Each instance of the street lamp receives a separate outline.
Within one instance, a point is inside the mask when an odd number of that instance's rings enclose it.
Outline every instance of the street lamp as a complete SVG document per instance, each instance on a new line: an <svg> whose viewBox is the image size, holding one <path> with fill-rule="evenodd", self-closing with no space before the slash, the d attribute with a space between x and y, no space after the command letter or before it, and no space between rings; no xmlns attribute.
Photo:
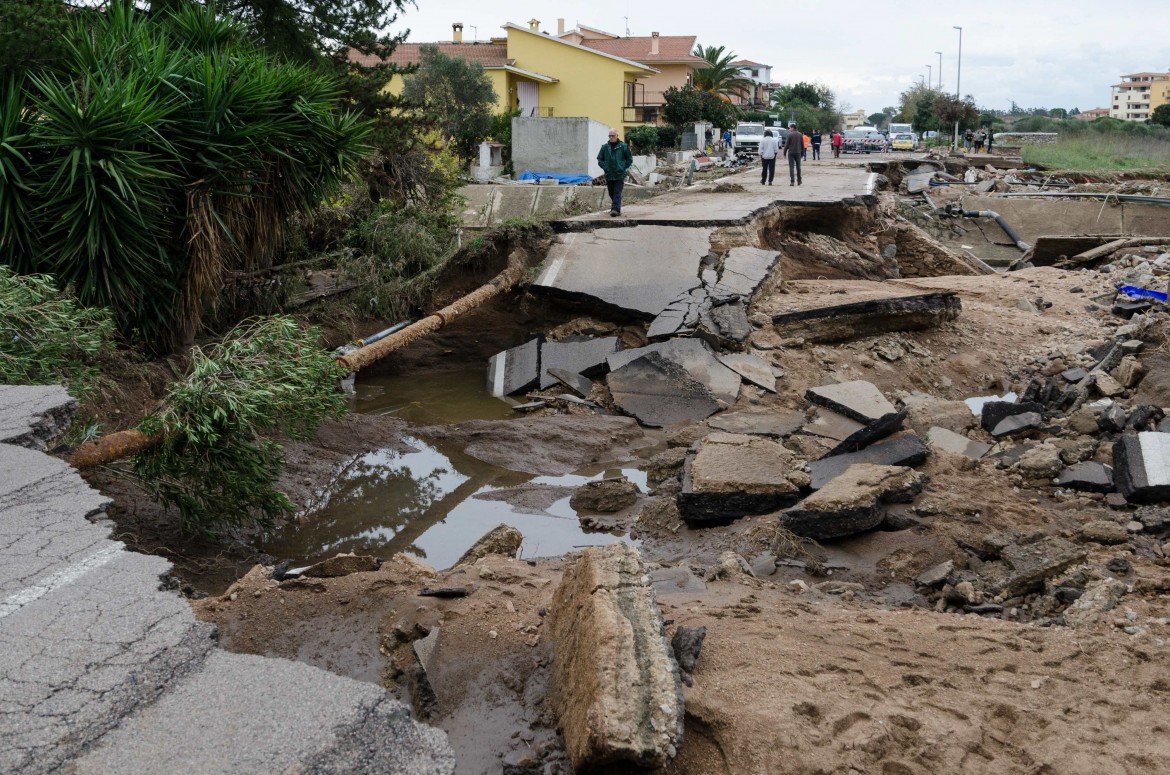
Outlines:
<svg viewBox="0 0 1170 775"><path fill-rule="evenodd" d="M942 89L942 76L943 72L942 65L942 51L937 51L933 53L938 54L939 60L938 64L939 74L938 89L941 93Z"/></svg>
<svg viewBox="0 0 1170 775"><path fill-rule="evenodd" d="M959 42L957 66L957 77L956 90L957 110L961 105L961 62L962 40L962 32L963 28L959 26L952 27L959 31ZM955 122L953 142L953 150L957 150L958 145L959 119L957 115Z"/></svg>

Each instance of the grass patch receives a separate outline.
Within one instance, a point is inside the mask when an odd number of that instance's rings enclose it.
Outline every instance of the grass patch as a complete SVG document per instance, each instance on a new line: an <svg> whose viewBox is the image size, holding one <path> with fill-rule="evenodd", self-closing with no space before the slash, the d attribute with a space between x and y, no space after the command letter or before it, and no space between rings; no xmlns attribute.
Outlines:
<svg viewBox="0 0 1170 775"><path fill-rule="evenodd" d="M1054 146L1026 146L1020 150L1025 163L1040 165L1048 169L1075 172L1137 172L1149 174L1170 174L1170 139L1161 137L1143 137L1130 135L1093 133L1076 136L1062 136Z"/></svg>

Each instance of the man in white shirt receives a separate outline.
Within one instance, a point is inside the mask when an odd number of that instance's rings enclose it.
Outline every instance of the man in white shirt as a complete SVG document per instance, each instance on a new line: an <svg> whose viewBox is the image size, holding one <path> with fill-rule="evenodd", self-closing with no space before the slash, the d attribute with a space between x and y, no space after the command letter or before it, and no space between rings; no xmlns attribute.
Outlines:
<svg viewBox="0 0 1170 775"><path fill-rule="evenodd" d="M766 130L759 146L759 156L762 164L761 185L771 185L775 174L776 159L779 152L779 141L773 134L771 130Z"/></svg>

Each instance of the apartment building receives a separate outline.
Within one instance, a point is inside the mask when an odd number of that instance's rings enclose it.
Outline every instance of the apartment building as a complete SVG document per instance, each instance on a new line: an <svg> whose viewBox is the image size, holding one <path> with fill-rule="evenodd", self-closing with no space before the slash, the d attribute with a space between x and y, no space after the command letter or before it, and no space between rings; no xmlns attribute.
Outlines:
<svg viewBox="0 0 1170 775"><path fill-rule="evenodd" d="M1170 102L1170 72L1143 72L1120 76L1121 82L1113 85L1109 112L1109 116L1121 120L1143 122L1148 120L1151 113L1158 106Z"/></svg>

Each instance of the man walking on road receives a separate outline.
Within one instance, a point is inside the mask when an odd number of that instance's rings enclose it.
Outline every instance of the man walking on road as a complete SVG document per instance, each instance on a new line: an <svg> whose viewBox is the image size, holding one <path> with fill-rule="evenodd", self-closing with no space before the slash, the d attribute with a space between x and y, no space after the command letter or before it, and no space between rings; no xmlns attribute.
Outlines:
<svg viewBox="0 0 1170 775"><path fill-rule="evenodd" d="M775 172L776 160L779 150L779 144L777 139L770 130L765 130L763 138L760 143L758 151L762 166L761 175L761 185L772 185Z"/></svg>
<svg viewBox="0 0 1170 775"><path fill-rule="evenodd" d="M831 145L834 158L839 158L843 142L843 137L837 129L834 129L831 135Z"/></svg>
<svg viewBox="0 0 1170 775"><path fill-rule="evenodd" d="M801 158L804 151L804 135L797 130L795 123L790 123L784 147L784 153L788 159L790 178L790 186L800 185L802 181L801 176Z"/></svg>
<svg viewBox="0 0 1170 775"><path fill-rule="evenodd" d="M603 144L597 156L597 161L605 175L607 188L611 201L610 217L618 217L621 212L622 194L627 171L633 162L632 154L628 146L618 138L617 130L610 129L608 136L608 142Z"/></svg>
<svg viewBox="0 0 1170 775"><path fill-rule="evenodd" d="M822 141L822 137L821 130L815 128L811 138L811 145L814 160L818 160L822 157L820 152Z"/></svg>

